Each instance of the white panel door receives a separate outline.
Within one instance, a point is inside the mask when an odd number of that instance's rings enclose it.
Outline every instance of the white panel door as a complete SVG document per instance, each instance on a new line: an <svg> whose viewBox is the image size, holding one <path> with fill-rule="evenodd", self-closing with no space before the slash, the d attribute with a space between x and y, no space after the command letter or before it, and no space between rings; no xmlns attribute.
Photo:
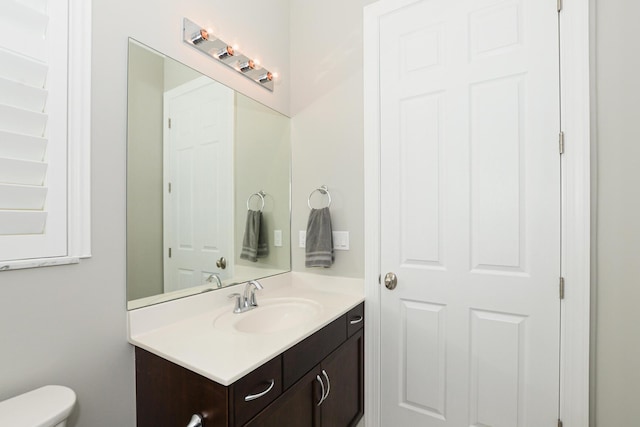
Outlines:
<svg viewBox="0 0 640 427"><path fill-rule="evenodd" d="M212 273L219 274L222 279L232 276L233 262L232 173L234 94L232 90L207 78L202 77L165 93L165 162L164 237L164 291L168 292L204 284ZM222 270L216 266L216 261L222 257L227 260L227 268Z"/></svg>
<svg viewBox="0 0 640 427"><path fill-rule="evenodd" d="M381 273L393 272L399 277L396 290L381 289L381 426L514 427L549 427L557 425L559 402L559 349L560 203L558 19L555 0L427 0L404 5L380 17L381 215Z"/></svg>

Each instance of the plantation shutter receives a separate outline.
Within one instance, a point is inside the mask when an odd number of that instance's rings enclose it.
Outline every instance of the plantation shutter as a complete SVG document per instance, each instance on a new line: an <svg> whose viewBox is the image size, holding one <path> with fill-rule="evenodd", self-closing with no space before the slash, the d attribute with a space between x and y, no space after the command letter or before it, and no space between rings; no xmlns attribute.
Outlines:
<svg viewBox="0 0 640 427"><path fill-rule="evenodd" d="M67 252L67 141L68 7L67 0L0 0L0 261L66 256Z"/></svg>

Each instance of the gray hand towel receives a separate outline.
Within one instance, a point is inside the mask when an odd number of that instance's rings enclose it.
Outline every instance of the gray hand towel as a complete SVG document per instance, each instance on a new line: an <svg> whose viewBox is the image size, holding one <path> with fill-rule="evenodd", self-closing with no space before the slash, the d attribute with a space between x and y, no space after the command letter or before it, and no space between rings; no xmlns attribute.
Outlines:
<svg viewBox="0 0 640 427"><path fill-rule="evenodd" d="M266 228L262 223L262 212L260 211L248 210L245 229L240 257L242 259L256 262L257 258L266 257L268 254L268 245L266 239Z"/></svg>
<svg viewBox="0 0 640 427"><path fill-rule="evenodd" d="M261 211L259 211L260 221L260 225L258 239L257 258L263 258L268 256L269 252L268 240L267 239L268 234L266 224L266 220L265 222Z"/></svg>
<svg viewBox="0 0 640 427"><path fill-rule="evenodd" d="M323 267L328 268L333 264L334 260L331 220L329 208L326 207L321 209L312 209L309 216L306 235L306 248L305 267Z"/></svg>

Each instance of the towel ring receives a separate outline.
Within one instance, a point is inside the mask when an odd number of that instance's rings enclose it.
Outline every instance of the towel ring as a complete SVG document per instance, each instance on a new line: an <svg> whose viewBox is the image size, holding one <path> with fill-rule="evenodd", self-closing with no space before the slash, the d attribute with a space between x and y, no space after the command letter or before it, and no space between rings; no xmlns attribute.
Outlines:
<svg viewBox="0 0 640 427"><path fill-rule="evenodd" d="M261 206L259 209L261 212L264 208L265 204L265 198L266 194L264 191L260 190L259 192L251 194L248 198L246 203L247 207L247 210L250 210L250 203L251 199L255 196L259 197L261 201Z"/></svg>
<svg viewBox="0 0 640 427"><path fill-rule="evenodd" d="M326 185L323 185L315 189L309 194L308 201L308 205L309 209L313 209L311 205L311 199L312 195L316 192L320 192L322 194L326 195L328 198L328 202L326 207L329 207L331 204L331 196Z"/></svg>

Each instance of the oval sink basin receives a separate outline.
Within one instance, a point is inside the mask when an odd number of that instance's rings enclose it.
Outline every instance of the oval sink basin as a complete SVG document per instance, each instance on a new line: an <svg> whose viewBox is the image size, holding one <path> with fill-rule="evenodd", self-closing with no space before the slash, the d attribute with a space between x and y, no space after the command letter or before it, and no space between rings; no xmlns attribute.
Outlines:
<svg viewBox="0 0 640 427"><path fill-rule="evenodd" d="M294 328L311 320L322 312L322 306L318 303L312 300L297 298L272 298L259 303L258 307L246 312L237 314L231 312L223 314L216 319L214 323L214 327L224 329L231 328L237 331L247 333L273 333L289 329Z"/></svg>

